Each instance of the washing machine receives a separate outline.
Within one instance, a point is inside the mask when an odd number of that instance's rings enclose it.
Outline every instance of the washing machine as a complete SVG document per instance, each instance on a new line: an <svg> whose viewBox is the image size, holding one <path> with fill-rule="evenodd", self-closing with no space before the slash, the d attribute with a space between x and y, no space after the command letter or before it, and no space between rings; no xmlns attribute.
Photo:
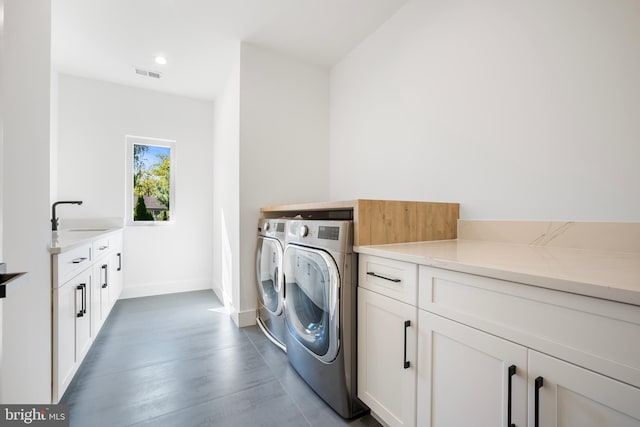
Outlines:
<svg viewBox="0 0 640 427"><path fill-rule="evenodd" d="M356 332L356 304L357 255L353 253L353 221L319 220L289 220L286 225L286 243L283 263L286 293L285 322L286 328L285 343L290 364L315 392L343 418L352 418L369 410L356 396L357 377Z"/></svg>
<svg viewBox="0 0 640 427"><path fill-rule="evenodd" d="M258 222L258 229L256 259L256 281L258 293L257 324L267 337L271 341L282 350L286 352L285 337L284 308L285 291L282 265L285 241L285 221L281 219L267 219L261 218Z"/></svg>

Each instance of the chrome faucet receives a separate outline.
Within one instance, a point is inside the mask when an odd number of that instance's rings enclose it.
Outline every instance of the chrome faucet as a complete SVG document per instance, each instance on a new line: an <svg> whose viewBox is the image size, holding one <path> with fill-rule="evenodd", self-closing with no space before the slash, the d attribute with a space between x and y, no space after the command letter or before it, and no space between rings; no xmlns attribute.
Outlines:
<svg viewBox="0 0 640 427"><path fill-rule="evenodd" d="M60 204L73 204L82 205L83 201L57 201L59 202L55 202L52 206L52 217L51 221L52 225L52 231L57 231L59 222L58 223L58 219L56 216L56 206Z"/></svg>

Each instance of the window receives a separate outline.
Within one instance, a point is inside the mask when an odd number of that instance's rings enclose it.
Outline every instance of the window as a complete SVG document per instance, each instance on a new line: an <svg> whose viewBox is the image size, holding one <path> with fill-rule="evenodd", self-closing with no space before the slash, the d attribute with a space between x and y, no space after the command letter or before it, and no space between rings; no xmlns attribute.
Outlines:
<svg viewBox="0 0 640 427"><path fill-rule="evenodd" d="M175 222L175 141L131 136L127 136L127 171L126 212L128 225L159 225Z"/></svg>

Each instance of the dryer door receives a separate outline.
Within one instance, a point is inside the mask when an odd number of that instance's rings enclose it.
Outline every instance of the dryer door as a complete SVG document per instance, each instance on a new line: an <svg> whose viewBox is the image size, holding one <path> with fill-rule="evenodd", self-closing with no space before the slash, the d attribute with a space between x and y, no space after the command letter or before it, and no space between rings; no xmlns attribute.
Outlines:
<svg viewBox="0 0 640 427"><path fill-rule="evenodd" d="M320 250L294 245L287 245L283 262L286 293L286 305L285 316L288 332L312 354L319 359L327 363L332 361L336 358L340 346L339 337L339 278L338 269L334 260L328 253Z"/></svg>
<svg viewBox="0 0 640 427"><path fill-rule="evenodd" d="M277 240L265 237L259 237L258 241L256 257L256 269L258 294L260 302L264 307L275 315L281 314L283 309L283 302L284 298L282 285L283 281L282 270L282 265L283 249L281 245Z"/></svg>

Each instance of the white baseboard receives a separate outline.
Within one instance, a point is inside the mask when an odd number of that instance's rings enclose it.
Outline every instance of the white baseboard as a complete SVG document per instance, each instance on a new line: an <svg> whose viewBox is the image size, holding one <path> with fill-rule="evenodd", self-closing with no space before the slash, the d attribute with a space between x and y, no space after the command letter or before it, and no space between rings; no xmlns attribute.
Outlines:
<svg viewBox="0 0 640 427"><path fill-rule="evenodd" d="M233 320L237 327L242 328L242 327L251 326L256 324L256 313L255 309L250 310L246 310L241 312L236 311L232 306L231 316Z"/></svg>
<svg viewBox="0 0 640 427"><path fill-rule="evenodd" d="M239 312L236 307L228 302L231 301L231 297L225 293L223 289L214 278L212 288L215 294L221 302L225 305L228 312L237 327L241 328L247 326L251 326L256 324L256 310L252 309Z"/></svg>
<svg viewBox="0 0 640 427"><path fill-rule="evenodd" d="M225 295L223 290L214 279L212 289L215 294L222 304L224 305L225 301Z"/></svg>
<svg viewBox="0 0 640 427"><path fill-rule="evenodd" d="M190 280L169 282L131 285L126 285L121 294L120 299L124 299L141 297L176 293L208 289L212 289L211 280L209 279L199 279L195 280Z"/></svg>

